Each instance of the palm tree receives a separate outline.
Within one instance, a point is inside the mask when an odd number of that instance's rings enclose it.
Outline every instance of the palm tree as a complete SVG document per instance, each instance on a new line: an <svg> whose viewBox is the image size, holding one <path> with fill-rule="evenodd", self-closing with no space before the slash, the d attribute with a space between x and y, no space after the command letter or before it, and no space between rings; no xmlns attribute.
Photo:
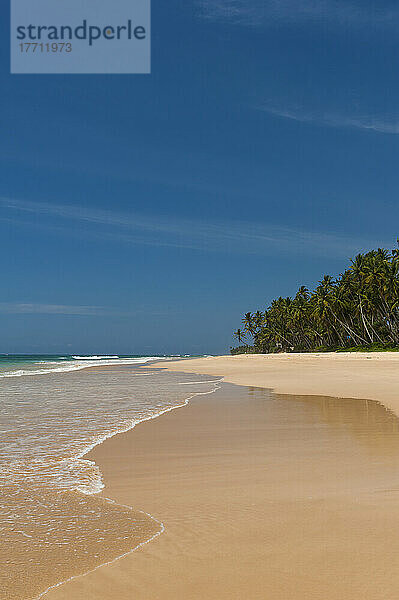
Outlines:
<svg viewBox="0 0 399 600"><path fill-rule="evenodd" d="M254 324L252 314L251 312L246 312L243 319L244 330L246 330L252 337L254 334Z"/></svg>
<svg viewBox="0 0 399 600"><path fill-rule="evenodd" d="M244 332L239 328L234 332L234 336L239 340L237 341L241 344L245 336Z"/></svg>
<svg viewBox="0 0 399 600"><path fill-rule="evenodd" d="M301 286L294 297L280 297L272 301L270 305L265 311L247 312L243 318L243 329L238 329L235 334L240 344L246 332L253 340L253 346L245 346L246 351L267 352L277 352L289 350L301 351L314 349L321 346L327 348L343 348L361 344L399 344L399 249L395 249L390 252L381 248L356 255L347 270L335 279L326 274L311 293L305 286Z"/></svg>

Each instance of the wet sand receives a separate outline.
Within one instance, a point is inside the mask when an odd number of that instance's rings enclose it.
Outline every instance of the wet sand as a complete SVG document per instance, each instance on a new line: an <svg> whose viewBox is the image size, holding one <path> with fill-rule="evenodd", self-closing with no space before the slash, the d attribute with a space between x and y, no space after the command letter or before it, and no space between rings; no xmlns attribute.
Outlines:
<svg viewBox="0 0 399 600"><path fill-rule="evenodd" d="M399 578L399 421L395 415L376 402L319 397L273 395L265 389L247 388L223 384L222 389L213 394L197 397L186 407L174 410L107 441L88 455L101 467L106 484L105 495L121 503L144 509L165 523L165 533L125 558L49 592L45 597L49 600L181 600L263 600L267 598L286 600L384 600L396 598Z"/></svg>
<svg viewBox="0 0 399 600"><path fill-rule="evenodd" d="M285 353L281 354L220 356L169 362L161 366L169 371L188 372L221 376L228 382L239 385L265 387L281 394L321 395L344 398L353 398L377 400L392 410L399 416L399 352L349 353Z"/></svg>

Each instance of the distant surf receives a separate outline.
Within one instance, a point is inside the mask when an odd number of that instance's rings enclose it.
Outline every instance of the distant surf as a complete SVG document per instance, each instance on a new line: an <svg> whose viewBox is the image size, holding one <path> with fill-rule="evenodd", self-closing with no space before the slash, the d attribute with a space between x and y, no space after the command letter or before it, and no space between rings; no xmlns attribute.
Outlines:
<svg viewBox="0 0 399 600"><path fill-rule="evenodd" d="M126 365L143 364L153 361L167 360L170 356L133 356L111 355L73 355L69 356L61 355L56 355L52 356L48 355L0 355L0 378L4 378L43 375L57 373L64 373L84 369L89 367L124 364Z"/></svg>
<svg viewBox="0 0 399 600"><path fill-rule="evenodd" d="M113 355L109 356L103 355L94 355L92 356L72 356L73 359L78 360L94 360L113 359L119 359L119 355Z"/></svg>

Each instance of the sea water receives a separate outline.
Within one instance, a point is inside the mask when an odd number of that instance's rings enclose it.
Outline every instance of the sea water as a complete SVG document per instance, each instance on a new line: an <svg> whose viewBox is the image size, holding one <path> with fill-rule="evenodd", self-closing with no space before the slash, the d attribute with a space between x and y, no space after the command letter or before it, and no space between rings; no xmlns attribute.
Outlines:
<svg viewBox="0 0 399 600"><path fill-rule="evenodd" d="M45 591L70 578L84 573L113 560L151 539L162 531L162 523L134 507L121 506L97 494L106 484L97 465L84 457L88 451L109 437L132 428L141 421L152 418L187 402L193 395L213 392L217 388L218 378L144 369L138 367L168 357L4 356L0 356L0 520L0 598L6 600L24 600L41 597Z"/></svg>

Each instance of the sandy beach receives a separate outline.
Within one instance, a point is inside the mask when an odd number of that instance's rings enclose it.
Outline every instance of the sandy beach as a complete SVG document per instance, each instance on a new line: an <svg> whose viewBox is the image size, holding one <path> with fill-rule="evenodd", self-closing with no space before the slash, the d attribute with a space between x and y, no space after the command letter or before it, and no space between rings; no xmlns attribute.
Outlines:
<svg viewBox="0 0 399 600"><path fill-rule="evenodd" d="M264 387L282 394L320 395L344 398L354 398L376 400L382 403L399 415L399 352L343 353L304 353L257 355L220 356L171 362L164 366L170 371L191 372L222 376L225 381L239 385Z"/></svg>
<svg viewBox="0 0 399 600"><path fill-rule="evenodd" d="M361 597L367 600L395 598L399 581L398 497L399 483L399 422L395 414L384 407L399 408L399 354L375 355L299 355L220 357L172 362L161 366L173 370L222 376L237 385L224 384L216 393L194 398L189 405L167 413L154 420L139 424L134 430L107 440L87 456L101 468L106 486L103 494L120 503L148 512L164 523L166 532L128 556L50 591L45 597L51 600L109 600L118 596L121 600L230 599L352 600Z"/></svg>

